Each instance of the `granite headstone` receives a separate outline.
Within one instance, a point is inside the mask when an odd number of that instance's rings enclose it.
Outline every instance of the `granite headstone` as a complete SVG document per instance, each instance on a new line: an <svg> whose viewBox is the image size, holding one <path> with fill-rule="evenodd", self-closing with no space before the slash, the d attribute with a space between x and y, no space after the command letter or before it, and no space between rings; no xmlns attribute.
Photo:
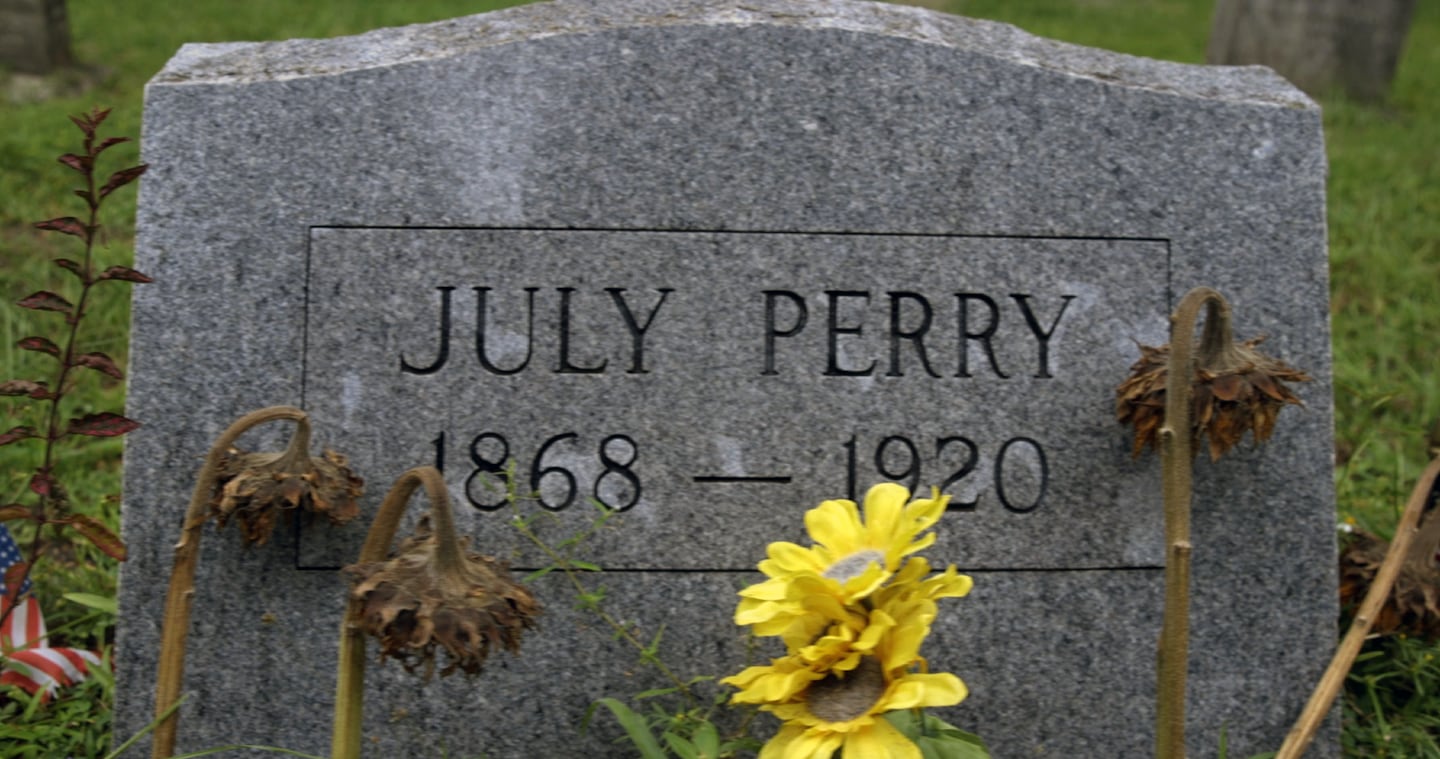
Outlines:
<svg viewBox="0 0 1440 759"><path fill-rule="evenodd" d="M0 66L22 74L44 75L72 63L68 17L64 0L0 0Z"/></svg>
<svg viewBox="0 0 1440 759"><path fill-rule="evenodd" d="M545 563L514 534L493 484L507 461L552 538L585 528L603 503L619 517L583 546L613 609L648 633L664 630L661 653L690 674L731 674L746 662L746 640L730 617L769 541L803 539L803 512L825 498L858 496L882 478L954 497L929 556L975 576L970 597L946 602L926 652L933 668L959 674L972 694L941 716L984 735L997 756L1117 757L1149 754L1163 562L1157 461L1131 458L1129 434L1113 420L1114 389L1144 344L1162 344L1177 295L1204 283L1231 298L1240 336L1269 333L1268 349L1314 375L1270 442L1197 467L1190 737L1195 757L1214 753L1223 728L1235 755L1276 748L1326 662L1336 631L1323 139L1317 106L1265 68L1209 68L1145 60L1035 38L1012 27L886 4L815 1L566 0L341 39L186 45L147 86L137 262L157 283L136 289L129 414L147 424L128 438L118 668L117 734L148 722L165 580L198 457L231 418L267 404L298 404L314 415L319 443L343 450L368 482L367 520L391 479L415 464L440 464L475 544L523 569ZM187 665L181 748L243 742L325 752L345 582L336 569L356 556L364 527L302 526L246 551L231 532L205 537ZM624 756L607 721L576 733L588 704L661 684L551 575L534 584L548 611L518 657L495 655L480 678L421 683L390 662L367 672L367 733L374 756Z"/></svg>

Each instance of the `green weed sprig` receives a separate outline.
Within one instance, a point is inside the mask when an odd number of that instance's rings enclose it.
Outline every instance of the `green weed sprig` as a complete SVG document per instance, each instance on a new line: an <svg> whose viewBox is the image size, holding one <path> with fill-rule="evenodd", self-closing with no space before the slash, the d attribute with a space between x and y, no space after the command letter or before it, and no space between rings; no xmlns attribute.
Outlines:
<svg viewBox="0 0 1440 759"><path fill-rule="evenodd" d="M611 712L640 756L646 759L662 759L673 756L683 759L716 759L758 750L760 743L749 736L749 726L759 711L744 706L740 724L722 736L714 720L719 712L727 708L729 692L718 692L706 699L697 690L697 686L717 679L708 675L684 678L664 661L659 650L664 632L663 626L647 639L639 630L615 617L603 605L607 597L604 588L592 588L584 577L602 572L603 567L576 557L575 550L607 526L618 513L597 503L598 514L588 525L552 546L534 527L535 520L551 516L545 513L525 517L517 511L510 525L545 556L549 563L525 578L526 583L557 571L563 574L575 595L578 609L594 614L611 630L613 639L622 641L635 650L640 665L654 667L670 685L633 694L632 701L649 703L643 714L621 700L609 696L593 702L582 720L581 728L586 729L600 706ZM505 477L507 502L514 506L527 497L517 491L513 470Z"/></svg>
<svg viewBox="0 0 1440 759"><path fill-rule="evenodd" d="M70 437L116 437L136 429L139 423L113 412L91 413L64 421L64 399L83 373L75 370L88 369L120 381L125 376L113 358L101 352L81 352L80 331L94 286L107 282L149 283L151 278L129 267L113 265L101 270L94 259L94 249L101 230L100 211L106 197L144 175L148 165L141 164L113 172L101 183L97 172L100 156L111 147L129 141L126 137L98 138L97 131L110 112L99 108L71 119L83 134L82 151L60 155L58 162L82 175L84 186L73 192L86 203L86 217L65 216L34 223L35 228L77 237L84 245L83 259L57 258L55 264L71 274L78 284L69 297L46 289L37 291L17 302L21 308L57 313L65 319L57 341L36 334L19 339L18 348L51 357L54 363L50 380L9 379L0 382L0 395L21 398L40 405L43 420L37 426L17 425L0 434L0 446L31 440L42 441L41 461L29 479L28 488L34 497L32 505L13 503L0 505L0 521L29 520L36 526L25 560L7 570L4 578L8 597L7 614L13 608L26 578L47 549L46 531L59 535L64 529L74 530L110 557L123 562L127 551L121 539L100 520L73 511L69 496L57 472L57 442Z"/></svg>

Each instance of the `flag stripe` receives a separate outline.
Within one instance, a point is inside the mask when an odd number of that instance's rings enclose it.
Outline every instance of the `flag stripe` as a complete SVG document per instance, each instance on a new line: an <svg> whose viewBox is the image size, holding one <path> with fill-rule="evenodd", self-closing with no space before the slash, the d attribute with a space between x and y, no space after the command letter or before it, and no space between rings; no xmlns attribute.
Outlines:
<svg viewBox="0 0 1440 759"><path fill-rule="evenodd" d="M42 691L42 698L48 699L58 688L84 679L90 668L100 664L100 658L94 653L71 648L49 648L43 613L37 599L29 594L30 583L28 579L20 587L19 598L11 614L4 592L4 585L0 582L0 614L5 620L0 626L0 684L17 686L32 694ZM0 578L6 568L21 560L21 555L7 529L0 523Z"/></svg>
<svg viewBox="0 0 1440 759"><path fill-rule="evenodd" d="M43 616L37 599L31 596L22 599L0 628L0 650L11 651L27 648L34 646L43 647L48 644ZM9 605L0 597L0 614L4 613Z"/></svg>
<svg viewBox="0 0 1440 759"><path fill-rule="evenodd" d="M49 694L53 694L59 686L69 685L84 678L90 665L99 665L99 658L92 653L68 648L42 648L17 652L8 657L5 666L9 673L17 676L11 681L32 693L43 688Z"/></svg>

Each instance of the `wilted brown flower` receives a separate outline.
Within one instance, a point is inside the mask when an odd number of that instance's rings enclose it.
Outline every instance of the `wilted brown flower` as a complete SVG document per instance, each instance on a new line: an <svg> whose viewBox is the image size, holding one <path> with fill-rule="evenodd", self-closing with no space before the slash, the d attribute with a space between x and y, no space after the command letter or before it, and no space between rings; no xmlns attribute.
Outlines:
<svg viewBox="0 0 1440 759"><path fill-rule="evenodd" d="M329 449L320 457L308 457L308 435L298 433L285 453L248 453L231 446L220 461L217 483L210 502L211 511L222 528L233 517L238 521L245 544L267 542L281 513L298 511L325 516L333 525L342 525L354 519L360 513L357 500L363 491L363 481L348 468L346 457Z"/></svg>
<svg viewBox="0 0 1440 759"><path fill-rule="evenodd" d="M1211 459L1217 459L1240 441L1247 431L1252 431L1256 442L1263 442L1271 436L1280 409L1287 404L1304 405L1283 383L1311 380L1306 373L1256 350L1263 337L1241 342L1211 339L1208 321L1206 338L1197 352L1192 390L1192 453L1198 452L1201 433L1208 437ZM1164 420L1170 346L1153 347L1140 345L1141 357L1131 368L1129 377L1117 387L1117 419L1136 428L1132 454L1138 456L1146 446L1158 447L1159 432Z"/></svg>
<svg viewBox="0 0 1440 759"><path fill-rule="evenodd" d="M440 673L443 677L459 669L470 675L479 674L490 650L502 647L513 652L518 651L523 630L533 627L540 608L530 591L511 579L507 567L493 558L467 551L468 539L460 540L459 560L452 563L441 560L443 536L430 533L428 515L418 524L415 536L402 542L399 552L388 561L359 563L344 568L352 577L351 599L361 602L360 626L380 641L382 657L397 657L411 673L421 669L427 681L434 672L437 647L448 651L448 664Z"/></svg>
<svg viewBox="0 0 1440 759"><path fill-rule="evenodd" d="M1440 638L1440 509L1433 509L1424 516L1391 590L1373 621L1371 631L1382 634L1402 632L1430 639ZM1343 606L1358 606L1365 597L1389 550L1389 543L1367 532L1356 530L1345 539L1340 558L1340 595Z"/></svg>

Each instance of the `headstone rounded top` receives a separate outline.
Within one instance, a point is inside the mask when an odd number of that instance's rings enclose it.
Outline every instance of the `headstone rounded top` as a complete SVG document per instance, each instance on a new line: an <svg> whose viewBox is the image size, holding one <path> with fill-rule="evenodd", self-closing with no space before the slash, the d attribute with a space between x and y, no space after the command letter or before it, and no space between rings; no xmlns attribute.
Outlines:
<svg viewBox="0 0 1440 759"><path fill-rule="evenodd" d="M761 6L741 0L553 0L443 21L382 29L347 37L247 43L194 43L184 45L149 84L234 84L321 76L449 58L500 45L528 43L560 36L596 34L646 28L707 26L732 33L758 26L840 31L905 39L921 44L945 46L1017 64L1053 70L1064 76L1090 78L1121 86L1167 91L1181 96L1266 103L1284 107L1315 108L1314 102L1270 69L1261 66L1207 67L1147 59L1068 44L1035 36L1009 24L966 18L911 6L855 0L779 0Z"/></svg>

